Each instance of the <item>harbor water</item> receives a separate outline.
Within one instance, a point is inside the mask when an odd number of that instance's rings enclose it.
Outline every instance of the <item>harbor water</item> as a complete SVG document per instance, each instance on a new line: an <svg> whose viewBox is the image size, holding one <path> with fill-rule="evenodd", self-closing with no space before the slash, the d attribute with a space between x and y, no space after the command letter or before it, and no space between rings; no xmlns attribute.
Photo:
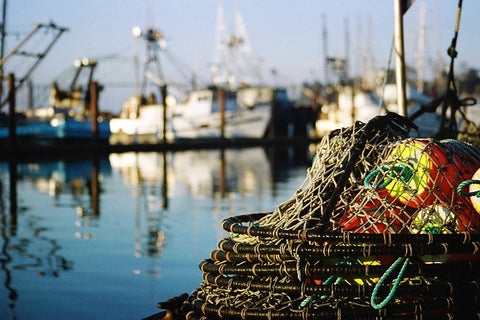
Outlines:
<svg viewBox="0 0 480 320"><path fill-rule="evenodd" d="M270 148L256 147L243 149L181 151L160 153L127 153L60 159L34 159L16 162L0 162L0 226L1 234L0 273L0 319L141 319L159 311L155 304L182 293L188 293L199 287L202 276L198 266L227 234L221 227L222 219L234 215L274 210L279 204L289 199L302 184L312 160L307 148Z"/></svg>

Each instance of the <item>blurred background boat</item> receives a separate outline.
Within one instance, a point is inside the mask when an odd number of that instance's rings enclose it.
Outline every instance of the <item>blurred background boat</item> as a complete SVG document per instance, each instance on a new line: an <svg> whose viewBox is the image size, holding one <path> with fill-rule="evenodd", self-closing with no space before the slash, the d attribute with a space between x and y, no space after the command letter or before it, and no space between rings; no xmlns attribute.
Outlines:
<svg viewBox="0 0 480 320"><path fill-rule="evenodd" d="M29 101L27 107L19 108L13 99L13 110L9 110L9 114L1 113L0 139L6 140L10 136L9 116L12 111L15 117L16 136L23 142L32 142L40 144L49 143L56 143L60 141L99 140L108 141L110 134L108 118L98 111L98 96L102 87L92 79L97 62L87 59L75 61L76 71L67 89L62 89L65 83L52 82L50 92L49 105L42 107L33 107L33 102ZM13 56L20 55L28 61L22 61L23 65L28 63L29 67L21 78L17 80L12 76L10 87L11 92L9 95L15 94L29 79L34 70L45 57L58 39L68 29L52 24L37 24L33 30L8 54L1 59L1 67ZM19 50L24 46L42 29L54 33L54 36L41 53L30 53ZM11 96L7 96L1 105L12 104ZM84 85L78 85L80 79L85 79ZM28 94L32 98L32 91ZM32 87L26 87L31 91Z"/></svg>
<svg viewBox="0 0 480 320"><path fill-rule="evenodd" d="M235 30L229 33L224 22L222 1L218 4L214 62L211 67L212 77L210 84L201 89L198 88L195 75L190 75L191 88L185 89L179 88L169 81L163 72L161 64L161 59L177 62L168 51L164 34L157 29L150 27L143 31L138 27L133 28L133 37L145 40L146 47L141 85L137 83L138 94L126 100L118 117L113 118L110 123L112 135L112 142L131 141L151 141L156 142L164 140L207 138L264 138L272 126L282 127L282 134L287 135L284 123L292 122L293 110L293 103L288 97L286 89L269 86L262 81L257 59L253 56L243 19L239 11L235 11Z"/></svg>

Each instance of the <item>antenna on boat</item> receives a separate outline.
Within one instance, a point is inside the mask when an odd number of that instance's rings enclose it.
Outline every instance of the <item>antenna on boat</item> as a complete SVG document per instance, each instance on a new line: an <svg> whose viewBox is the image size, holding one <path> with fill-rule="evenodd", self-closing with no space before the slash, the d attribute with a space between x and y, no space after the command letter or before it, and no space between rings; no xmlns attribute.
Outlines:
<svg viewBox="0 0 480 320"><path fill-rule="evenodd" d="M137 37L134 35L139 33L139 29L141 33L141 29L137 26L135 26L132 30L132 31L134 42L133 46L134 52L133 62L134 64L135 82L135 86L136 94L140 96L141 94L140 84L139 63L139 53Z"/></svg>
<svg viewBox="0 0 480 320"><path fill-rule="evenodd" d="M214 62L211 68L213 75L213 84L227 87L230 89L236 89L239 85L246 84L250 84L257 85L262 82L257 59L253 56L243 18L237 5L234 16L235 20L235 28L232 32L228 32L224 20L224 14L223 1L219 0L217 10L217 18L215 40L215 47Z"/></svg>
<svg viewBox="0 0 480 320"><path fill-rule="evenodd" d="M141 87L141 91L145 93L146 85L146 78L152 79L157 85L161 86L165 85L165 83L160 61L158 57L158 50L166 50L166 44L165 39L162 32L157 29L148 27L146 31L142 31L140 27L136 26L132 29L132 33L135 38L141 38L145 39L147 44L146 53L143 69L143 77ZM152 61L155 65L155 74L150 70Z"/></svg>

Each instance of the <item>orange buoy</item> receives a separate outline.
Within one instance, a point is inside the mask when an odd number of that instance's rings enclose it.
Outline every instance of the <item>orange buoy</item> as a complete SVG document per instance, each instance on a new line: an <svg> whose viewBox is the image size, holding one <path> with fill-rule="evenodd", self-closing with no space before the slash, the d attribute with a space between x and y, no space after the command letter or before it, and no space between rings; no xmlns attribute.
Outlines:
<svg viewBox="0 0 480 320"><path fill-rule="evenodd" d="M414 213L407 214L406 218L400 215L402 221L410 221L409 225L413 233L424 232L431 232L436 229L440 230L448 224L436 222L429 226L424 219L428 216L424 213L433 208L437 208L436 220L442 215L447 218L447 211L454 215L453 224L448 228L468 232L480 229L480 215L476 213L470 202L459 196L456 191L457 186L465 179L470 179L480 165L480 161L470 147L458 141L439 142L431 139L409 139L390 147L386 159L381 166L368 175L365 179L365 185L376 189L377 193L384 199L387 192L387 200L392 204L403 205L405 209L410 208ZM480 204L480 198L472 199ZM436 215L430 215L427 219L432 219ZM426 225L426 230L418 227ZM408 220L408 216L415 219Z"/></svg>
<svg viewBox="0 0 480 320"><path fill-rule="evenodd" d="M455 165L448 156L448 151L439 143L432 140L424 139L416 139L397 145L390 153L387 158L387 163L391 162L389 175L390 181L385 186L391 197L408 206L416 208L432 205L437 199L441 201L449 201L453 193L453 183L456 178L456 174Z"/></svg>
<svg viewBox="0 0 480 320"><path fill-rule="evenodd" d="M380 213L375 210L365 210L361 212L350 212L341 217L338 221L341 227L343 232L366 233L397 233L404 232L408 229L404 227L404 219L405 215L399 209L393 208L386 212Z"/></svg>
<svg viewBox="0 0 480 320"><path fill-rule="evenodd" d="M410 139L394 145L390 149L383 166L377 169L367 177L365 183L372 186L366 182L372 180L372 175L382 174L384 182L374 187L378 189L387 189L392 201L396 201L413 208L423 208L435 204L448 206L454 203L458 197L455 191L456 186L467 176L472 176L475 161L441 143L430 139Z"/></svg>
<svg viewBox="0 0 480 320"><path fill-rule="evenodd" d="M408 231L407 224L415 211L398 202L394 202L390 201L389 192L384 188L373 190L369 188L365 188L360 191L357 196L352 199L352 203L349 207L348 213L341 216L338 222L343 231L370 233L399 233Z"/></svg>

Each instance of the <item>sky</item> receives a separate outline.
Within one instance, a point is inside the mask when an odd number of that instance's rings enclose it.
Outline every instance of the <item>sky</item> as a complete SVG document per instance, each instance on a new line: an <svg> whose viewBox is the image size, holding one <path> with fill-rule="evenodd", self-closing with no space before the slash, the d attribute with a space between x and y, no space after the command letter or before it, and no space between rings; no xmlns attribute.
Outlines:
<svg viewBox="0 0 480 320"><path fill-rule="evenodd" d="M49 85L53 81L67 77L76 59L87 57L98 61L95 77L105 88L101 95L101 108L115 112L120 110L123 100L135 93L135 81L134 54L141 44L132 37L132 28L136 26L157 28L164 34L169 55L206 84L213 78L210 69L214 59L216 22L218 0L144 0L140 1L122 0L7 0L6 31L6 53L30 31L36 23L53 23L69 28L60 38L32 75L34 85ZM390 48L393 36L393 0L223 0L224 18L227 27L233 27L233 16L236 8L242 15L253 55L259 60L264 80L271 84L290 85L324 79L324 40L321 29L326 25L328 55L348 59L351 73L358 74L362 72L362 57L368 56L371 65L377 68L384 69L388 67ZM407 64L416 65L421 7L425 7L425 71L427 76L446 66L449 59L446 52L454 35L458 2L454 0L416 0L404 17L405 43ZM479 48L480 14L480 0L464 0L457 45L458 57L455 61L456 66L466 65L480 70ZM176 82L187 81L185 76L176 69L168 66L169 61L161 61L165 72ZM51 38L51 34L43 32L30 49L34 50ZM18 72L25 63L6 64L7 72ZM277 70L277 76L273 79L271 69ZM389 68L394 67L393 59ZM68 85L60 83L61 88Z"/></svg>

